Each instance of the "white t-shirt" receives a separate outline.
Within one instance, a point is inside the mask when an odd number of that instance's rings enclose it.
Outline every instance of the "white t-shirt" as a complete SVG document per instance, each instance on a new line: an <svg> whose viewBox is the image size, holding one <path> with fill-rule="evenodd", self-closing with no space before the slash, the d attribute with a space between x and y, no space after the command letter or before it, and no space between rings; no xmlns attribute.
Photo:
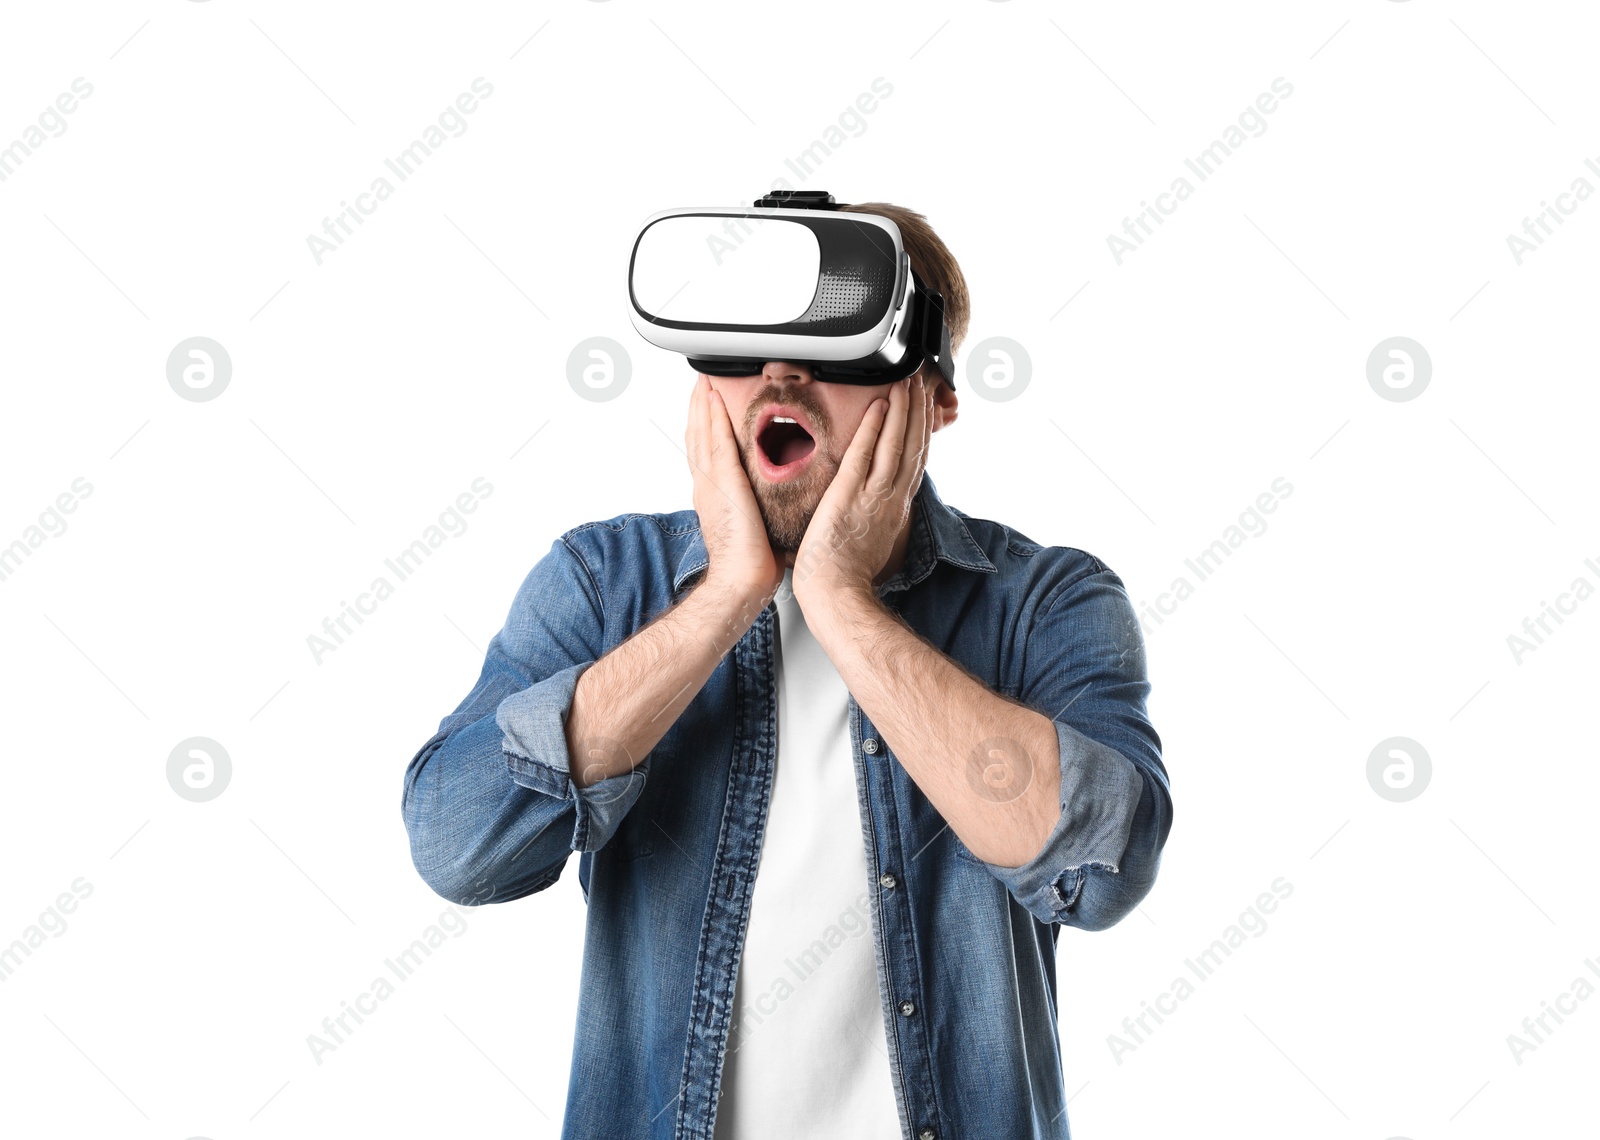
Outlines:
<svg viewBox="0 0 1600 1140"><path fill-rule="evenodd" d="M777 597L778 746L776 772L739 974L715 1128L715 1140L897 1140L901 1135L876 970L870 908L871 900L848 717L848 691L836 668L810 633L792 593L792 570L787 570Z"/></svg>

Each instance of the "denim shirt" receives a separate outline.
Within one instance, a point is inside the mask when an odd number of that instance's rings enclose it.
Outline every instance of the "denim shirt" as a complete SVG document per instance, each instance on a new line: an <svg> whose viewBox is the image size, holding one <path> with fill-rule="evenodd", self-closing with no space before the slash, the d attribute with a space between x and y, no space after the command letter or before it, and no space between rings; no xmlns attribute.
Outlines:
<svg viewBox="0 0 1600 1140"><path fill-rule="evenodd" d="M739 965L774 776L777 744L774 607L763 610L654 749L630 772L576 788L563 727L583 671L684 596L709 564L694 510L660 514L629 513L564 532L525 577L474 687L407 765L401 808L417 872L437 894L466 905L514 901L554 885L574 852L588 909L578 1011L562 1139L712 1140ZM1039 545L1009 527L947 507L924 471L902 567L875 592L919 636L998 692L1054 720L1059 748L1061 815L1040 852L1017 868L988 863L968 850L917 786L852 696L848 707L876 965L902 1140L1069 1137L1057 1021L1056 944L1061 926L1100 931L1127 916L1151 888L1173 817L1168 779L1145 707L1149 688L1141 629L1121 580L1092 554Z"/></svg>

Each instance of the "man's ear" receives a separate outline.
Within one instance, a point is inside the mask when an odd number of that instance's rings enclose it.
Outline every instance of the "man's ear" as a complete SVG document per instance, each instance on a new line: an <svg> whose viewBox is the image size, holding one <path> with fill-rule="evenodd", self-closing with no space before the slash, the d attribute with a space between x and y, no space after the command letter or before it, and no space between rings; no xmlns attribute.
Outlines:
<svg viewBox="0 0 1600 1140"><path fill-rule="evenodd" d="M954 422L958 416L959 397L951 385L936 371L931 371L925 367L919 374L924 384L934 384L933 393L934 397L932 431L936 432Z"/></svg>

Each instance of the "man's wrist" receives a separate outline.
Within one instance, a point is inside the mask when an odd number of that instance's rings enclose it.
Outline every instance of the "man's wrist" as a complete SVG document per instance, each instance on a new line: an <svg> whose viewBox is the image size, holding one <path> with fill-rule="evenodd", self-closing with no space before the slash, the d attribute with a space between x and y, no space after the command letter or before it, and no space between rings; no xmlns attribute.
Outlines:
<svg viewBox="0 0 1600 1140"><path fill-rule="evenodd" d="M731 582L715 576L709 570L691 592L690 598L704 606L704 614L710 625L709 638L718 645L719 653L724 653L734 645L752 625L770 599L770 595L747 583Z"/></svg>
<svg viewBox="0 0 1600 1140"><path fill-rule="evenodd" d="M863 584L858 586L834 587L799 599L808 626L820 643L828 644L835 635L859 631L873 621L892 615L871 586Z"/></svg>

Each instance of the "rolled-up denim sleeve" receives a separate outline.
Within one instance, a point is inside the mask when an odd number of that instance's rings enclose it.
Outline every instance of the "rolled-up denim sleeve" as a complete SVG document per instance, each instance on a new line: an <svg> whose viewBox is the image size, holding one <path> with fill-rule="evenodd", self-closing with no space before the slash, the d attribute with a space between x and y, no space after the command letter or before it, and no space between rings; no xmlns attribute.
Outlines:
<svg viewBox="0 0 1600 1140"><path fill-rule="evenodd" d="M1039 921L1099 931L1120 921L1150 892L1172 820L1172 800L1159 737L1147 716L1148 683L1144 642L1136 614L1119 577L1091 556L1071 552L1088 561L1083 573L1068 574L1041 603L1026 638L1018 700L1053 720L1056 729L1061 777L1060 817L1038 855L1016 868L985 865Z"/></svg>
<svg viewBox="0 0 1600 1140"><path fill-rule="evenodd" d="M517 593L503 628L491 639L477 684L407 765L401 808L416 870L437 893L467 905L506 901L543 889L556 881L572 851L592 851L606 842L643 787L644 767L576 790L569 777L565 726L579 677L604 654L605 639L604 601L586 562L563 535L529 572Z"/></svg>
<svg viewBox="0 0 1600 1140"><path fill-rule="evenodd" d="M566 667L543 682L506 698L499 706L495 718L503 733L502 745L510 777L520 785L572 806L574 817L569 849L579 852L596 851L609 840L642 791L648 774L649 756L627 771L578 788L571 778L572 757L565 739L565 723L571 708L577 680L592 662ZM594 748L603 752L607 742L595 741Z"/></svg>

